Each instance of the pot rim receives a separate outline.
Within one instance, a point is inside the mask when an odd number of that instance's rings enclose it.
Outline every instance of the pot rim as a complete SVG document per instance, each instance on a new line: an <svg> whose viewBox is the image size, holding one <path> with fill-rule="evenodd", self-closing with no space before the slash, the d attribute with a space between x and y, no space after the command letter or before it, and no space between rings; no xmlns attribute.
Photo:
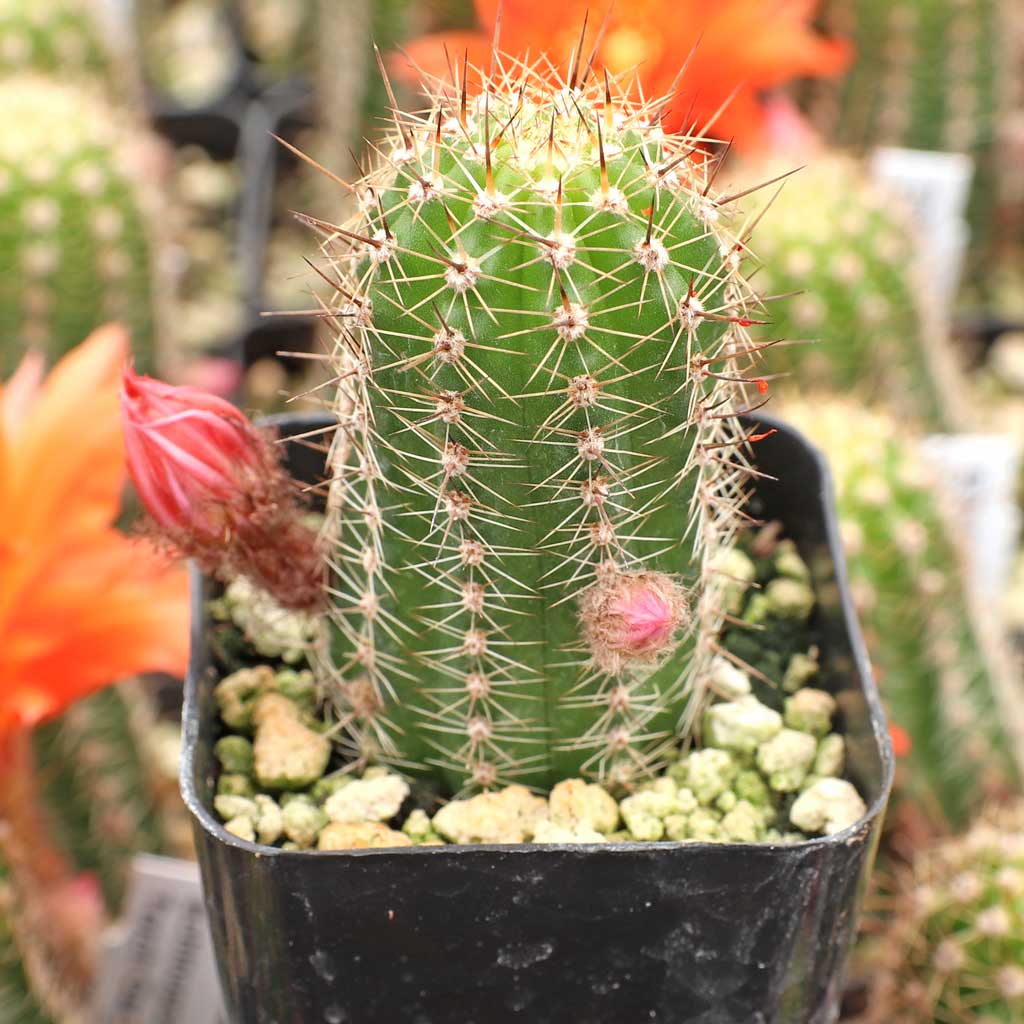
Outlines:
<svg viewBox="0 0 1024 1024"><path fill-rule="evenodd" d="M699 841L632 841L593 843L455 844L339 850L286 850L242 839L227 831L202 800L196 788L192 767L200 740L198 694L200 673L199 653L205 649L204 577L195 565L190 565L191 601L191 659L185 683L182 717L183 727L179 782L183 800L196 821L217 841L261 857L380 857L524 855L551 852L601 852L616 856L670 854L680 857L703 856L715 848L742 846L748 854L772 856L783 850L813 850L846 844L861 839L885 811L896 769L893 747L860 626L850 602L842 602L842 619L850 640L856 675L861 683L869 713L872 733L879 752L882 767L880 788L863 817L847 828L832 835L813 837L794 843L726 843ZM849 593L848 572L839 534L837 509L831 472L823 452L796 429L773 416L757 415L757 423L790 437L808 450L820 474L821 485L817 500L825 518L825 539L835 573L835 581L841 592ZM297 418L285 413L264 419L270 426L283 426Z"/></svg>

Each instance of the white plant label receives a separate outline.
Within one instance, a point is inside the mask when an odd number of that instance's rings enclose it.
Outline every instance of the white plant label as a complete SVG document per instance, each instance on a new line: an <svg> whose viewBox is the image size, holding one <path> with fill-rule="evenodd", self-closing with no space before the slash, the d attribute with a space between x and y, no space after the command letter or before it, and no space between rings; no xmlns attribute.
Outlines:
<svg viewBox="0 0 1024 1024"><path fill-rule="evenodd" d="M92 1024L227 1024L212 949L198 868L194 863L142 854L133 862L133 875L123 918L104 936L101 966L92 1009Z"/></svg>
<svg viewBox="0 0 1024 1024"><path fill-rule="evenodd" d="M975 593L987 606L997 607L1006 592L1014 565L1021 525L1021 516L1015 497L1021 454L1019 444L1010 437L995 435L934 435L924 440L923 451L958 513L959 539L963 544Z"/></svg>
<svg viewBox="0 0 1024 1024"><path fill-rule="evenodd" d="M876 182L903 198L910 206L921 233L928 274L934 283L933 294L947 309L958 285L969 235L966 211L973 170L973 160L964 154L912 150L893 147L880 147L873 152L870 163L871 175Z"/></svg>

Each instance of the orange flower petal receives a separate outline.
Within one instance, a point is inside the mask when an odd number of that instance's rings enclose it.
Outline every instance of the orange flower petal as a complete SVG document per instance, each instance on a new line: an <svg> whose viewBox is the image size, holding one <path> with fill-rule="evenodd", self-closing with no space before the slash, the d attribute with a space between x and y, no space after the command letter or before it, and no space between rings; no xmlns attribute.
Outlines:
<svg viewBox="0 0 1024 1024"><path fill-rule="evenodd" d="M8 532L28 531L35 536L75 529L84 524L107 525L118 515L125 476L118 410L120 371L128 350L127 334L121 327L111 326L99 329L58 363L30 410L11 432L10 443L17 446L17 455L9 470L8 499L14 499L16 508L3 511Z"/></svg>
<svg viewBox="0 0 1024 1024"><path fill-rule="evenodd" d="M143 543L123 536L111 526L120 509L125 475L118 400L121 367L127 351L126 335L118 328L103 328L62 360L42 385L28 363L0 394L0 731L59 713L73 701L106 684L142 671L159 670L182 674L187 664L189 604L186 574Z"/></svg>
<svg viewBox="0 0 1024 1024"><path fill-rule="evenodd" d="M468 51L469 64L477 69L489 67L491 43L490 37L483 33L467 32L442 32L420 37L404 46L405 54L392 54L389 60L389 69L400 79L410 85L416 86L432 80L451 81L449 62L461 70L463 55ZM472 86L476 76L470 80Z"/></svg>
<svg viewBox="0 0 1024 1024"><path fill-rule="evenodd" d="M756 148L766 140L766 112L761 100L762 91L801 76L832 76L843 72L852 54L847 42L822 37L811 26L818 0L639 0L611 8L605 24L605 9L576 0L556 4L546 0L504 0L499 48L513 58L535 60L543 54L563 72L577 44L585 15L590 11L583 57L588 60L602 24L605 30L597 63L616 75L635 69L644 95L652 99L666 94L686 59L694 51L678 95L671 100L666 127L674 131L695 126L699 132L714 117L709 134L718 139L734 139L738 150ZM415 41L410 48L418 65L441 80L450 78L444 52L446 44L453 64L469 45L471 61L486 69L499 0L477 0L476 8L481 27L478 33L444 33ZM395 67L406 80L416 80L415 71L396 62Z"/></svg>

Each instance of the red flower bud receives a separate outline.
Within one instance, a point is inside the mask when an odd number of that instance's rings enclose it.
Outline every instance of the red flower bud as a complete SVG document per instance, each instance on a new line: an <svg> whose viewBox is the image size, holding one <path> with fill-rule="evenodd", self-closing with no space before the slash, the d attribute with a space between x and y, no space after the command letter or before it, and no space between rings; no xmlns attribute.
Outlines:
<svg viewBox="0 0 1024 1024"><path fill-rule="evenodd" d="M580 615L583 632L596 667L611 674L618 674L631 666L658 662L675 647L678 633L688 622L690 615L686 599L677 582L665 573L649 572L615 573L600 580L585 592L581 601Z"/></svg>
<svg viewBox="0 0 1024 1024"><path fill-rule="evenodd" d="M157 535L186 557L195 558L204 570L226 581L242 574L269 592L285 607L311 609L322 603L324 570L314 533L301 522L302 510L296 485L281 466L275 444L229 402L190 387L175 387L124 368L121 396L122 420L128 469L140 497L153 522Z"/></svg>

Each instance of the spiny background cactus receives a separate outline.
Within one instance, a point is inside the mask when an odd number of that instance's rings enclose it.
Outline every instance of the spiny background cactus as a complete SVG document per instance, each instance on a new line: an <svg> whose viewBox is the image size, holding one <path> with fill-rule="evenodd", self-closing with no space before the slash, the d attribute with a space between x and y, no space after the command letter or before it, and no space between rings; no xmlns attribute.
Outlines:
<svg viewBox="0 0 1024 1024"><path fill-rule="evenodd" d="M772 335L786 341L766 350L764 368L767 373L790 375L801 388L824 387L841 395L855 390L865 398L887 401L902 414L909 412L929 430L952 429L965 420L965 387L938 312L918 269L915 238L904 210L892 196L869 185L853 160L830 156L816 161L783 187L758 224L752 254L763 263L754 279L764 293L783 296L771 305Z"/></svg>
<svg viewBox="0 0 1024 1024"><path fill-rule="evenodd" d="M62 973L62 965L54 960L57 944L41 919L47 915L46 899L85 900L84 906L115 917L121 908L134 854L145 852L188 857L191 847L190 824L176 785L175 725L155 720L152 690L136 679L97 693L36 730L34 737L39 790L39 828L46 836L31 833L28 840L52 840L59 856L67 858L73 889L63 895L46 892L25 870L24 856L33 857L34 850L18 852L24 835L16 829L9 830L0 860L0 1024L45 1024L53 1020L78 1020L83 995Z"/></svg>
<svg viewBox="0 0 1024 1024"><path fill-rule="evenodd" d="M782 413L826 451L833 471L852 591L890 719L909 733L913 745L906 757L906 790L934 820L963 826L988 788L1019 778L1024 760L1024 741L1019 724L1017 687L989 615L980 615L961 570L961 553L946 525L948 519L930 475L906 430L894 420L844 401L809 405L786 404Z"/></svg>
<svg viewBox="0 0 1024 1024"><path fill-rule="evenodd" d="M821 16L828 30L852 39L858 57L842 80L813 83L810 110L815 121L831 141L863 151L877 145L969 153L975 160L975 179L969 214L976 244L994 226L990 222L998 165L997 137L1006 114L1014 65L1011 22L1017 0L826 0Z"/></svg>
<svg viewBox="0 0 1024 1024"><path fill-rule="evenodd" d="M85 0L0 0L0 72L6 74L28 70L65 75L81 75L106 80L111 75L112 59L101 33L95 5Z"/></svg>
<svg viewBox="0 0 1024 1024"><path fill-rule="evenodd" d="M1004 807L990 807L964 836L947 839L919 852L909 869L896 877L884 905L887 926L874 944L872 997L865 1024L1008 1024L1024 1019L1024 804L1017 803Z"/></svg>
<svg viewBox="0 0 1024 1024"><path fill-rule="evenodd" d="M66 86L32 74L0 79L0 109L4 111L5 129L0 140L0 374L9 375L27 347L43 349L52 360L75 345L99 323L118 319L130 329L136 359L141 366L153 366L161 289L153 285L157 273L152 194L146 178L154 175L152 141L145 135L133 135L123 127L124 116L80 86Z"/></svg>
<svg viewBox="0 0 1024 1024"><path fill-rule="evenodd" d="M0 860L0 1024L52 1024L52 1019L40 1005L33 992L25 972L23 960L15 940L14 896L9 884L5 867Z"/></svg>
<svg viewBox="0 0 1024 1024"><path fill-rule="evenodd" d="M832 32L852 38L858 56L847 75L833 82L817 82L816 115L840 143L862 147L879 144L930 150L968 151L990 144L996 134L998 117L1002 109L1010 56L1008 32L1011 4L1001 0L835 0L825 0L821 16Z"/></svg>
<svg viewBox="0 0 1024 1024"><path fill-rule="evenodd" d="M321 272L333 288L324 305L341 320L332 365L339 381L328 538L333 546L333 639L329 664L343 727L360 757L379 757L413 771L434 773L452 792L516 780L546 787L580 773L615 785L653 770L673 745L691 686L702 684L722 622L723 577L714 565L740 525L751 435L737 420L756 347L747 336L755 299L738 271L742 229L727 226L731 199L712 192L713 161L691 137L662 135L657 106L635 107L621 99L622 83L601 81L579 46L565 82L551 83L550 70L500 62L478 90L465 88L467 73L422 116L400 115L375 172L351 188L362 205L345 228L309 218L332 260Z"/></svg>
<svg viewBox="0 0 1024 1024"><path fill-rule="evenodd" d="M174 804L165 798L160 780L161 733L143 706L149 698L140 683L126 683L102 691L76 704L59 718L38 728L36 735L37 762L41 767L44 800L49 811L54 836L79 870L94 872L99 878L109 908L115 913L122 902L133 855L141 852L184 853L180 826L175 825ZM148 734L143 736L133 723L133 716L145 715Z"/></svg>

